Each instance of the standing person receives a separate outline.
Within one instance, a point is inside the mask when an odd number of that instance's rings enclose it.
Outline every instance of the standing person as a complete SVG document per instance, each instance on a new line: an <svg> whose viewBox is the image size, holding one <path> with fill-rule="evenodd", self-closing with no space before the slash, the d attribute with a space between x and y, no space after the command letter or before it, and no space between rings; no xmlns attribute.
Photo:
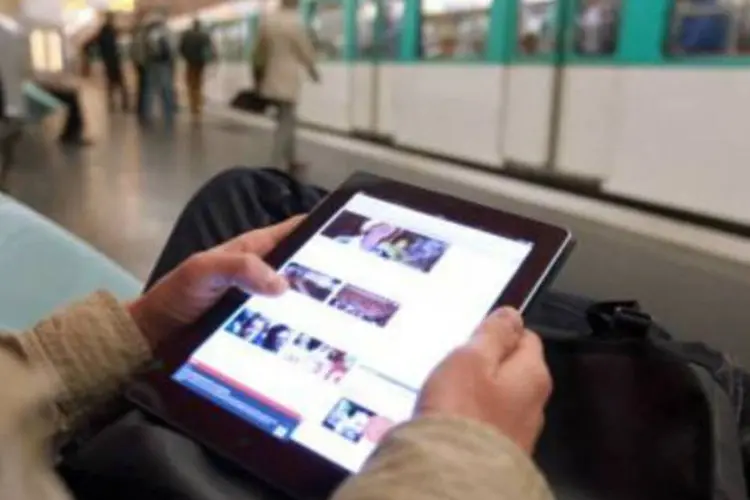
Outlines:
<svg viewBox="0 0 750 500"><path fill-rule="evenodd" d="M105 18L105 22L95 39L98 46L105 69L107 84L107 90L108 102L110 110L114 110L115 93L120 93L122 110L126 112L129 107L129 98L123 75L120 51L118 41L118 33L115 24L115 18L114 13L108 12Z"/></svg>
<svg viewBox="0 0 750 500"><path fill-rule="evenodd" d="M195 18L192 28L184 33L180 42L180 52L186 63L187 68L186 73L186 84L188 91L190 109L193 116L196 117L200 116L203 105L203 88L204 72L206 65L214 59L215 55L214 47L209 34L204 31L199 20Z"/></svg>
<svg viewBox="0 0 750 500"><path fill-rule="evenodd" d="M173 46L172 36L166 23L166 17L164 11L155 11L147 23L145 39L146 45L146 62L147 80L150 87L146 95L145 108L150 111L150 101L149 97L153 94L157 95L161 103L162 112L165 123L170 129L173 124L176 106L174 79L175 52Z"/></svg>
<svg viewBox="0 0 750 500"><path fill-rule="evenodd" d="M315 62L315 53L313 45L298 12L298 0L281 0L281 7L277 12L269 14L262 19L253 55L253 64L261 81L255 83L261 95L277 106L278 111L271 163L278 168L285 168L294 174L300 167L295 158L296 107L301 88L300 68L304 68L313 81L318 82L319 77Z"/></svg>
<svg viewBox="0 0 750 500"><path fill-rule="evenodd" d="M147 62L147 28L145 21L146 11L140 9L137 14L132 34L132 41L130 49L130 54L137 77L137 99L136 110L140 123L148 122L150 118L150 110L145 106L149 100L147 94L149 92Z"/></svg>

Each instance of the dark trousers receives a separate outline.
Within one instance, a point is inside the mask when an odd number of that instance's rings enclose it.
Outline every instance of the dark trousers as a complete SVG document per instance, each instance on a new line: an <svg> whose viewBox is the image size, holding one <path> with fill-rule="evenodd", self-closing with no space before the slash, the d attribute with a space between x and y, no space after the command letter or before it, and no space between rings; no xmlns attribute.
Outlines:
<svg viewBox="0 0 750 500"><path fill-rule="evenodd" d="M45 90L65 104L68 110L67 118L62 132L60 136L60 141L77 141L83 139L84 123L82 110L78 93L76 90L66 90L58 88L43 86Z"/></svg>
<svg viewBox="0 0 750 500"><path fill-rule="evenodd" d="M126 87L121 65L119 61L106 61L105 65L107 85L107 97L110 110L115 109L115 101L118 94L120 98L120 106L123 111L129 110L129 95Z"/></svg>
<svg viewBox="0 0 750 500"><path fill-rule="evenodd" d="M137 86L136 109L138 116L141 120L145 120L148 114L146 108L146 94L148 90L147 72L145 66L139 65L135 65L135 68L137 76Z"/></svg>
<svg viewBox="0 0 750 500"><path fill-rule="evenodd" d="M147 283L147 288L151 287L155 282L193 254L211 248L245 232L280 222L294 215L309 212L326 193L321 189L300 184L284 173L276 170L266 169L235 168L219 174L202 187L188 203L179 217Z"/></svg>

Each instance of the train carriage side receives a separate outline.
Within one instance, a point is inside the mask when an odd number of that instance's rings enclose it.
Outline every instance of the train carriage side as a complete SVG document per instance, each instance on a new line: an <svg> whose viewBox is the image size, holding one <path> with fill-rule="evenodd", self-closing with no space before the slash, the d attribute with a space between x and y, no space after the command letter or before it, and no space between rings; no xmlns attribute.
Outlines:
<svg viewBox="0 0 750 500"><path fill-rule="evenodd" d="M505 47L502 26L506 3L492 0L473 0L452 3L434 0L421 2L406 1L403 10L400 60L387 66L380 79L378 106L383 128L401 146L499 167L503 161L502 143L504 122L504 103L506 67L503 63Z"/></svg>
<svg viewBox="0 0 750 500"><path fill-rule="evenodd" d="M321 83L317 84L307 80L303 88L298 110L299 120L313 124L344 132L351 132L351 107L353 100L351 80L352 67L351 63L354 57L354 16L356 12L353 2L341 0L308 0L302 4L303 15L309 28L317 54Z"/></svg>
<svg viewBox="0 0 750 500"><path fill-rule="evenodd" d="M397 145L478 163L500 170L512 165L562 178L587 179L607 193L743 224L750 224L750 205L743 186L748 185L750 152L743 123L750 110L750 0L467 0L463 2L440 0L307 0L302 9L315 37L323 83L304 85L299 114L301 121L348 133L358 132L390 139ZM243 60L221 61L215 78L221 81L215 97L226 104L249 79L249 56Z"/></svg>
<svg viewBox="0 0 750 500"><path fill-rule="evenodd" d="M750 2L743 0L725 2L650 0L646 2L631 1L623 3L619 58L617 64L620 76L614 89L617 119L612 125L611 168L602 187L608 192L744 224L750 224L750 199L746 191L750 181L750 148L746 124L750 109Z"/></svg>
<svg viewBox="0 0 750 500"><path fill-rule="evenodd" d="M640 1L584 1L568 0L564 7L564 21L558 109L552 115L550 140L554 141L550 161L554 173L564 176L586 177L600 181L603 192L742 224L750 224L750 205L745 187L750 179L750 170L744 167L750 160L750 154L744 122L750 111L750 58L745 55L750 35L747 23L750 3L745 0L722 2L656 0Z"/></svg>

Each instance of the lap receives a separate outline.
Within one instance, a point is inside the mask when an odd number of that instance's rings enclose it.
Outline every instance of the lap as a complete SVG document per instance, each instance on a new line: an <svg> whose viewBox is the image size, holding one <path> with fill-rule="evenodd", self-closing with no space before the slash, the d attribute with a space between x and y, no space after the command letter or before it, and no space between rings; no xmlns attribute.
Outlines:
<svg viewBox="0 0 750 500"><path fill-rule="evenodd" d="M326 193L321 189L300 183L281 171L263 168L236 167L220 173L204 185L188 203L179 217L148 281L147 288L178 265L192 254L211 248L242 233L280 222L294 215L309 212Z"/></svg>

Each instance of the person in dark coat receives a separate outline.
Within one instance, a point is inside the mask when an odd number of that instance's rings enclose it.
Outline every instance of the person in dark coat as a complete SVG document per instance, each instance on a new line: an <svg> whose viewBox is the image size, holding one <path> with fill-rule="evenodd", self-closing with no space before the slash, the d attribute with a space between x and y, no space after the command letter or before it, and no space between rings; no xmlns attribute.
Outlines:
<svg viewBox="0 0 750 500"><path fill-rule="evenodd" d="M194 117L200 116L203 106L203 85L205 68L215 57L215 49L209 34L203 30L200 22L197 18L193 24L192 28L184 33L180 41L180 52L186 63L186 82L191 112Z"/></svg>
<svg viewBox="0 0 750 500"><path fill-rule="evenodd" d="M115 24L115 20L114 13L110 12L106 14L105 22L96 37L96 41L105 70L107 82L107 89L108 101L110 109L114 109L115 94L120 93L121 99L121 106L123 111L127 111L129 107L129 98L124 79L120 50L118 43L118 33Z"/></svg>

